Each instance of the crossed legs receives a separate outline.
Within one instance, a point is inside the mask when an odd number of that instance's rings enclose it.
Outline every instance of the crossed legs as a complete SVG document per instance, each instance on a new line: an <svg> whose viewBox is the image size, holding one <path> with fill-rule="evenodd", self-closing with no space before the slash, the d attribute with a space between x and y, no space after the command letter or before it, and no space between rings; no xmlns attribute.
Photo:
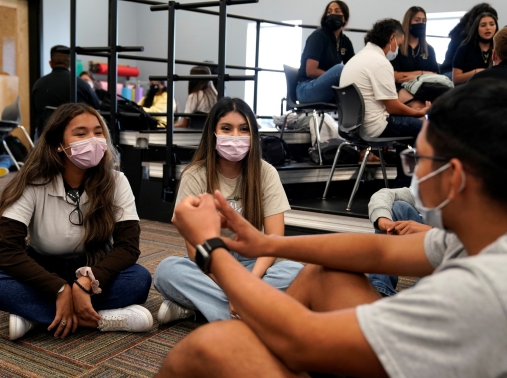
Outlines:
<svg viewBox="0 0 507 378"><path fill-rule="evenodd" d="M242 321L233 320L211 323L200 328L193 332L173 348L168 355L157 377L260 377L308 377L307 373L290 371L262 342L252 330ZM373 302L381 297L374 287L370 284L364 275L341 272L313 265L307 265L300 273L287 290L287 294L293 297L312 310L319 312L330 311L353 307L363 304Z"/></svg>

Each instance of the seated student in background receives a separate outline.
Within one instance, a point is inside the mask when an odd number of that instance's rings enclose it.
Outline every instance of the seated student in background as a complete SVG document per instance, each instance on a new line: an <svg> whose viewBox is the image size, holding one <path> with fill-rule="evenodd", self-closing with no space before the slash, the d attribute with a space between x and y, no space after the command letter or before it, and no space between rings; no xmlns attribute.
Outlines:
<svg viewBox="0 0 507 378"><path fill-rule="evenodd" d="M0 177L6 176L9 172L10 167L14 164L11 158L8 154L5 154L0 152Z"/></svg>
<svg viewBox="0 0 507 378"><path fill-rule="evenodd" d="M468 35L471 27L476 18L481 14L486 12L492 14L498 18L496 10L487 3L481 3L476 5L471 9L462 17L457 25L450 31L449 36L450 40L444 61L440 67L440 73L446 76L450 79L452 79L452 74L453 62L456 51Z"/></svg>
<svg viewBox="0 0 507 378"><path fill-rule="evenodd" d="M412 194L410 188L405 188L391 189L385 188L378 191L372 196L368 205L369 218L375 228L375 233L382 233L390 235L407 235L419 232L429 231L432 227L423 223L423 218L417 209L416 200ZM398 275L388 275L371 273L368 277L369 280L382 296L391 296L396 294L396 288L398 281Z"/></svg>
<svg viewBox="0 0 507 378"><path fill-rule="evenodd" d="M492 61L493 38L498 30L498 24L497 19L492 13L483 13L477 17L473 24L467 37L456 52L453 64L453 80L455 84L460 84L464 83L477 73L491 66Z"/></svg>
<svg viewBox="0 0 507 378"><path fill-rule="evenodd" d="M190 80L188 84L188 96L186 101L184 113L189 114L198 112L207 114L216 103L218 94L211 80ZM211 72L209 68L205 66L196 66L191 69L190 75L211 75ZM184 128L189 126L189 118L183 117L180 122L176 123L173 127L179 127Z"/></svg>
<svg viewBox="0 0 507 378"><path fill-rule="evenodd" d="M468 82L474 81L479 79L490 78L498 79L503 80L507 80L507 27L505 27L497 33L493 39L494 41L494 47L492 53L492 60L493 66L480 72L479 72L471 77Z"/></svg>
<svg viewBox="0 0 507 378"><path fill-rule="evenodd" d="M192 161L182 174L175 203L178 204L188 196L197 196L203 193L212 193L217 189L221 190L231 207L257 229L267 234L284 235L284 212L291 209L276 169L262 159L255 115L246 103L240 99L226 97L218 102L211 110L204 128L201 141ZM210 321L229 319L236 315L235 307L212 276L208 276L202 273L198 266L187 257L169 257L161 262L155 273L154 280L155 287L166 299L160 307L158 318L160 324L194 315L194 310L198 310ZM290 261L280 261L275 263L275 258L245 258L231 250L231 256L254 275L278 289L285 290L300 271L303 265ZM195 246L186 241L189 254L193 255ZM209 221L204 217L201 221L203 228ZM237 285L242 287L242 282L238 280Z"/></svg>
<svg viewBox="0 0 507 378"><path fill-rule="evenodd" d="M176 208L173 223L190 244L197 247L196 258L203 270L213 275L233 303L242 320L218 322L200 327L176 345L169 353L158 377L309 377L305 372L318 372L349 376L426 378L431 377L490 378L507 376L507 292L505 281L507 266L507 193L505 185L507 151L504 146L507 135L507 84L491 81L471 83L452 90L438 98L429 110L429 120L417 138L416 148L405 155L405 167L414 174L415 195L421 205L433 212L447 230L436 228L426 232L400 236L337 234L285 237L263 235L230 209L220 193L215 194L218 204L211 195L187 198ZM264 256L294 258L308 263L285 293L275 290L251 274L229 255L228 248L250 257ZM373 272L424 277L416 286L392 297L382 299L362 273ZM226 246L212 249L202 245L207 241L220 236L221 216L236 233L236 240L222 239Z"/></svg>
<svg viewBox="0 0 507 378"><path fill-rule="evenodd" d="M394 60L398 54L399 46L403 44L405 38L402 26L396 19L385 19L375 23L365 37L366 47L355 55L344 68L341 75L340 86L346 86L355 83L364 98L365 108L365 117L362 132L368 137L385 137L412 136L415 140L422 127L423 122L420 118L426 114L427 108L417 109L410 108L399 101L395 84L393 68L389 61Z"/></svg>
<svg viewBox="0 0 507 378"><path fill-rule="evenodd" d="M405 35L405 38L399 49L399 52L396 57L391 63L394 69L394 75L399 93L399 98L402 103L406 103L414 97L405 89L401 89L401 84L412 81L420 75L427 74L438 74L438 66L434 49L426 40L426 12L422 7L414 6L406 11L402 24ZM424 107L423 103L420 107Z"/></svg>
<svg viewBox="0 0 507 378"><path fill-rule="evenodd" d="M342 1L330 1L321 19L321 28L314 31L307 39L301 58L301 64L298 72L296 94L297 100L302 103L319 102L334 102L334 93L331 87L338 84L340 80L340 75L344 66L354 55L353 45L348 37L343 34L343 30L349 19L349 9L346 3Z"/></svg>
<svg viewBox="0 0 507 378"><path fill-rule="evenodd" d="M21 337L37 323L41 323L57 337L64 338L79 327L97 328L102 331L144 332L151 328L153 321L151 314L146 308L138 305L146 301L151 284L151 274L143 267L136 264L139 254L139 220L130 186L124 175L118 171L119 157L111 142L107 127L99 114L86 104L70 103L59 107L48 121L43 133L21 169L1 192L0 200L0 310L10 313L9 324L9 336L11 340ZM28 233L29 241L25 243Z"/></svg>
<svg viewBox="0 0 507 378"><path fill-rule="evenodd" d="M161 113L167 113L167 92L166 83L161 81L150 81L150 86L148 91L146 95L139 101L138 105L142 106L146 112ZM167 124L167 116L155 116L153 117L159 121L159 127L165 127ZM175 100L173 100L174 111L177 112L177 105Z"/></svg>

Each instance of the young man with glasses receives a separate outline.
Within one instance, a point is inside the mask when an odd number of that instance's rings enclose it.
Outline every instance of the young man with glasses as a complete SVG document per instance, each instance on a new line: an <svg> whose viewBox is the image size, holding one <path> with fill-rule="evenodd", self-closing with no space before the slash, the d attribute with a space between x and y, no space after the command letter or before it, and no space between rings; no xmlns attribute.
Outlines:
<svg viewBox="0 0 507 378"><path fill-rule="evenodd" d="M498 377L507 375L507 290L505 284L507 265L507 194L502 185L507 169L501 164L507 156L503 143L507 138L507 84L488 82L457 88L439 98L430 110L428 120L417 139L416 150L402 153L404 170L413 176L412 189L417 207L435 228L427 232L398 236L339 234L286 237L262 235L231 210L219 192L187 198L176 208L173 222L188 242L196 246L196 254L190 257L207 273L213 273L243 321L233 320L209 324L193 332L170 352L159 376L240 377L307 377L313 371L351 376L398 377ZM255 278L231 258L228 248L246 256L270 256L294 258L308 263L285 293L274 290ZM415 287L384 300L365 278L364 271L424 277ZM226 225L236 233L236 240L218 239L221 225Z"/></svg>

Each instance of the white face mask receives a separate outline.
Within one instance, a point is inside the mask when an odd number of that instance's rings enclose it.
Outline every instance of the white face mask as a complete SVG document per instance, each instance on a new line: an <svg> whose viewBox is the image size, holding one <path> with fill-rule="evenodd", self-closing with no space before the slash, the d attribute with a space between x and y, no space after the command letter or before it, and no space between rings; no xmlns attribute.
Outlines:
<svg viewBox="0 0 507 378"><path fill-rule="evenodd" d="M435 176L448 169L451 165L448 163L420 179L413 173L410 189L411 193L415 200L415 207L421 215L425 224L440 229L444 229L442 214L442 208L446 206L451 200L449 199L444 200L441 204L433 208L425 207L419 195L419 184ZM464 171L462 171L462 183L458 192L461 193L465 186L466 178Z"/></svg>
<svg viewBox="0 0 507 378"><path fill-rule="evenodd" d="M386 58L390 61L394 60L397 57L399 49L399 47L396 43L396 48L394 52L392 51L391 50L391 43L390 41L389 50L386 55Z"/></svg>
<svg viewBox="0 0 507 378"><path fill-rule="evenodd" d="M88 82L87 80L87 82L91 88L93 90L94 90L94 86L93 82Z"/></svg>

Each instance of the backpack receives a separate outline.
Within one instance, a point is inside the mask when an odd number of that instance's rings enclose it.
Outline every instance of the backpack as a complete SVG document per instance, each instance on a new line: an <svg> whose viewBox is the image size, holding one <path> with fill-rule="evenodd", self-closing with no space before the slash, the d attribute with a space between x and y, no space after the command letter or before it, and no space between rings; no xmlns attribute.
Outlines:
<svg viewBox="0 0 507 378"><path fill-rule="evenodd" d="M333 138L321 143L321 150L322 160L323 164L329 165L333 163L338 147L345 141L341 139ZM337 164L357 164L359 160L360 153L354 148L348 145L344 145L341 149L339 157ZM318 148L315 146L309 149L309 157L314 163L319 164Z"/></svg>
<svg viewBox="0 0 507 378"><path fill-rule="evenodd" d="M121 130L135 131L146 130L153 130L157 129L158 121L152 116L146 113L143 108L130 100L123 97L117 103L117 109L118 113L124 112L127 113L133 113L133 115L126 115L118 114L117 117ZM101 105L101 110L106 111L110 111L111 106L109 98L105 97Z"/></svg>
<svg viewBox="0 0 507 378"><path fill-rule="evenodd" d="M260 134L260 140L262 152L262 158L269 163L274 166L280 165L284 164L285 160L291 159L291 156L288 147L287 143L282 139L278 137L274 136Z"/></svg>
<svg viewBox="0 0 507 378"><path fill-rule="evenodd" d="M24 162L28 154L28 150L23 144L18 137L11 135L7 135L4 139L12 154L17 162ZM2 142L0 145L0 153L8 154L4 147Z"/></svg>

